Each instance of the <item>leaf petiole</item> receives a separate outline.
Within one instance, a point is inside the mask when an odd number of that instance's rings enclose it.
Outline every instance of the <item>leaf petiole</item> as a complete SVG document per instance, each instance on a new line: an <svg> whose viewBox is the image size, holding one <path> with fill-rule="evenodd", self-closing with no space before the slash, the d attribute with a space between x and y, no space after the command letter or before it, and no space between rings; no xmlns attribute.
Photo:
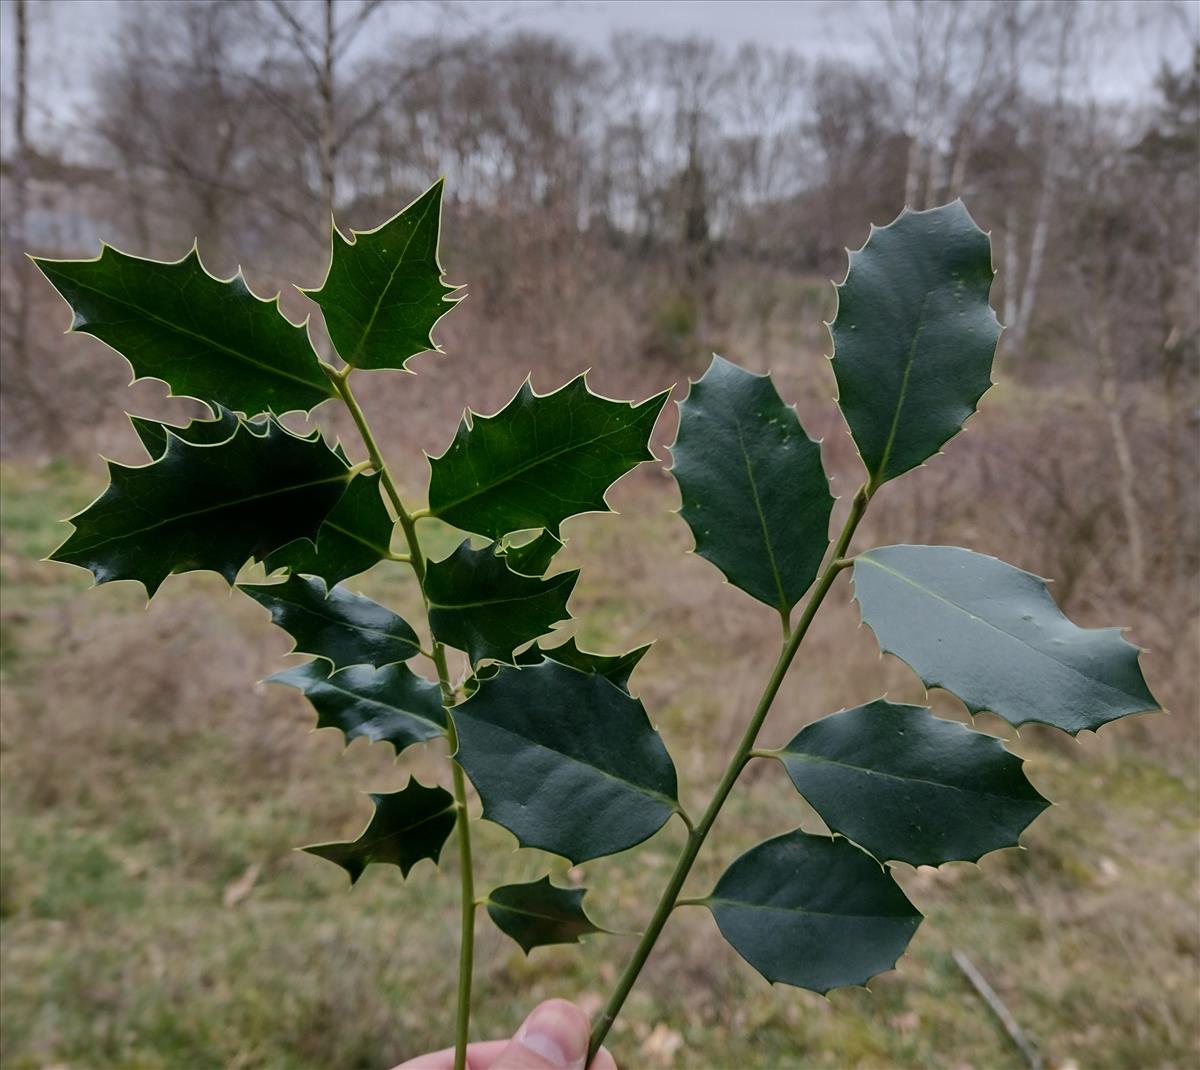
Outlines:
<svg viewBox="0 0 1200 1070"><path fill-rule="evenodd" d="M469 815L465 777L459 764L451 759L453 794L457 806L456 825L460 859L461 921L455 1040L455 1070L465 1070L473 967L475 899ZM426 561L414 524L414 514L407 509L371 430L365 415L348 381L353 368L350 364L342 372L323 362L323 367L351 415L374 468L379 472L382 485L395 511L409 548L408 560L422 593L428 624L429 602L425 593ZM444 646L435 639L429 655L435 664L445 706L452 705L455 697L447 665ZM448 732L451 755L457 748L457 735L451 723Z"/></svg>

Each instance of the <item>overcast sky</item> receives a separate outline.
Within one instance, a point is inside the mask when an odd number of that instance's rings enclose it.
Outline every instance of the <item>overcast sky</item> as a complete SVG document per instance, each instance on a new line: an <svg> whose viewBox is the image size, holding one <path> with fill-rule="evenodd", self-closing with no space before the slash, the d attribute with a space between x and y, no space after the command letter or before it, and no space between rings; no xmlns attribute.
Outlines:
<svg viewBox="0 0 1200 1070"><path fill-rule="evenodd" d="M827 57L870 63L874 54L873 36L886 25L885 0L522 0L460 0L449 9L435 4L395 2L387 15L396 32L421 32L437 23L464 28L481 25L558 34L590 47L601 47L613 33L628 30L674 36L703 35L734 45L746 42L792 49L810 58ZM29 0L33 95L42 112L31 119L53 122L59 129L88 94L95 58L111 47L124 18L138 9L142 0ZM1187 61L1192 41L1200 34L1199 0L1083 0L1091 11L1109 23L1108 44L1093 58L1090 90L1106 100L1144 99L1164 58L1176 67ZM5 96L12 82L13 0L0 0L3 41L0 56Z"/></svg>

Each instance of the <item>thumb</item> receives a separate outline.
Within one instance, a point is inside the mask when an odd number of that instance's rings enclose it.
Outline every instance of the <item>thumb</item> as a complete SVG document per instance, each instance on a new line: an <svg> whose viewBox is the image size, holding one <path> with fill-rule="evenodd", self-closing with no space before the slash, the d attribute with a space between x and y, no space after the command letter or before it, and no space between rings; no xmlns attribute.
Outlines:
<svg viewBox="0 0 1200 1070"><path fill-rule="evenodd" d="M490 1070L584 1070L590 1033L590 1024L585 1014L572 1003L561 999L553 999L538 1005L517 1031L512 1040L491 1065Z"/></svg>

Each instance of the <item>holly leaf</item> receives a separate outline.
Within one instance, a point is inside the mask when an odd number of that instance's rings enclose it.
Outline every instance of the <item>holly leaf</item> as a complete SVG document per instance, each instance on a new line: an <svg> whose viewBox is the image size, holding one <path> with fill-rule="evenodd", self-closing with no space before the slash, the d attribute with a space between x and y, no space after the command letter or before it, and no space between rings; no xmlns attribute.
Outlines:
<svg viewBox="0 0 1200 1070"><path fill-rule="evenodd" d="M476 667L473 672L466 676L461 686L464 698L469 697L477 691L484 682L495 677L499 672L502 666L495 662L488 662ZM521 654L516 660L520 663Z"/></svg>
<svg viewBox="0 0 1200 1070"><path fill-rule="evenodd" d="M318 714L317 728L338 728L343 734L347 745L358 737L391 743L398 755L409 746L445 735L446 722L440 687L415 674L404 664L392 664L377 669L367 665L357 665L336 671L322 658L273 674L266 681L294 687L304 694Z"/></svg>
<svg viewBox="0 0 1200 1070"><path fill-rule="evenodd" d="M389 221L370 231L351 231L349 241L333 228L331 260L326 277L319 290L301 290L321 307L329 335L340 357L354 367L402 369L413 355L438 348L430 336L434 326L457 302L447 298L457 288L444 285L438 250L443 181L439 181Z"/></svg>
<svg viewBox="0 0 1200 1070"><path fill-rule="evenodd" d="M669 391L637 404L609 400L590 392L582 375L551 394L537 395L527 379L510 403L491 417L468 412L444 455L432 459L428 506L434 515L459 528L495 539L523 529L542 528L558 537L563 519L589 511L609 512L604 496L609 486L639 463L654 459L647 442Z"/></svg>
<svg viewBox="0 0 1200 1070"><path fill-rule="evenodd" d="M151 596L169 574L206 569L219 573L232 585L240 568L251 558L259 559L297 538L311 538L341 496L350 477L346 463L315 434L307 438L293 435L273 420L261 431L243 422L229 439L212 445L194 445L170 434L162 458L144 466L127 466L109 462L110 485L98 499L70 520L76 530L50 557L90 569L98 584L120 579L138 580Z"/></svg>
<svg viewBox="0 0 1200 1070"><path fill-rule="evenodd" d="M365 831L355 841L320 844L304 847L304 851L335 863L348 871L352 885L358 881L367 866L376 862L397 865L405 879L418 860L429 858L436 866L442 847L456 824L456 807L452 794L440 787L425 787L411 777L405 788L395 793L369 794L376 809Z"/></svg>
<svg viewBox="0 0 1200 1070"><path fill-rule="evenodd" d="M502 551L509 568L523 575L538 577L544 576L556 554L564 545L562 541L548 531L543 530L531 540L519 545L505 547Z"/></svg>
<svg viewBox="0 0 1200 1070"><path fill-rule="evenodd" d="M604 678L547 660L541 664L517 669L506 667L450 712L459 739L455 757L475 785L483 804L483 816L510 830L522 844L559 854L577 863L630 848L654 834L678 808L676 774L668 752L639 702Z"/></svg>
<svg viewBox="0 0 1200 1070"><path fill-rule="evenodd" d="M991 366L1001 328L987 300L994 273L989 238L975 224L961 201L926 211L905 210L888 227L873 228L863 248L851 253L846 280L837 286L838 310L830 329L834 346L833 368L839 387L839 403L868 472L871 489L925 462L959 431L991 384Z"/></svg>
<svg viewBox="0 0 1200 1070"><path fill-rule="evenodd" d="M710 366L682 403L671 471L681 490L683 517L693 532L697 554L713 563L735 586L786 615L814 580L828 545L829 520L833 502L818 445L805 434L793 407L784 404L768 376L755 375L715 355Z"/></svg>
<svg viewBox="0 0 1200 1070"><path fill-rule="evenodd" d="M494 889L485 901L488 914L499 929L519 944L527 955L534 947L578 942L586 934L607 932L587 918L582 903L586 888L565 889L553 886L548 875L535 882L505 885Z"/></svg>
<svg viewBox="0 0 1200 1070"><path fill-rule="evenodd" d="M129 362L135 379L156 378L168 384L172 396L187 396L249 414L312 409L334 393L309 339L306 326L291 323L278 308L278 297L264 301L251 292L240 273L222 281L207 272L195 247L179 261L164 262L133 257L104 244L98 258L76 261L33 258L36 265L72 308L74 315L70 330L99 338Z"/></svg>
<svg viewBox="0 0 1200 1070"><path fill-rule="evenodd" d="M380 494L380 476L377 472L354 476L341 498L320 527L315 542L305 539L295 541L269 555L264 562L269 573L285 567L291 573L319 576L331 587L346 579L366 571L388 555L394 525Z"/></svg>
<svg viewBox="0 0 1200 1070"><path fill-rule="evenodd" d="M976 861L988 851L1017 845L1020 834L1049 804L1025 778L1021 759L1007 752L999 739L934 716L928 708L879 700L822 718L808 726L776 753L798 790L831 829L858 844L881 861L898 860L914 865L935 865L954 860Z"/></svg>
<svg viewBox="0 0 1200 1070"><path fill-rule="evenodd" d="M928 688L940 687L956 695L973 714L989 710L1016 726L1031 722L1052 726L1073 735L1128 715L1160 708L1145 683L1138 661L1139 649L1123 639L1119 628L1083 629L1070 622L1055 605L1043 580L994 558L957 547L897 545L870 550L854 558L854 586L864 622L873 630L882 650L908 663Z"/></svg>
<svg viewBox="0 0 1200 1070"><path fill-rule="evenodd" d="M846 840L815 836L797 830L758 844L730 864L705 902L713 914L724 937L744 959L770 982L781 982L823 994L834 988L865 984L872 976L893 968L922 919L887 870Z"/></svg>
<svg viewBox="0 0 1200 1070"><path fill-rule="evenodd" d="M428 564L425 583L431 630L439 641L468 653L473 664L487 658L510 662L515 648L548 632L554 624L569 617L566 604L578 578L578 570L561 573L547 579L525 576L511 570L492 545L475 551L466 540L448 558Z"/></svg>
<svg viewBox="0 0 1200 1070"><path fill-rule="evenodd" d="M282 582L259 585L241 583L240 589L270 612L272 622L290 634L295 641L294 652L309 653L328 659L335 668L364 664L378 667L406 660L420 652L419 638L409 624L388 608L364 596L340 587L328 589L321 578L292 575Z"/></svg>
<svg viewBox="0 0 1200 1070"><path fill-rule="evenodd" d="M600 675L627 692L629 679L634 669L651 647L650 643L620 655L605 655L582 650L576 645L576 640L574 635L558 646L546 648L536 644L516 656L517 665L530 665L539 663L546 659L577 669L582 672Z"/></svg>
<svg viewBox="0 0 1200 1070"><path fill-rule="evenodd" d="M193 419L188 424L180 426L168 424L135 415L128 414L132 426L151 460L160 460L166 449L168 435L173 435L193 445L215 444L227 440L238 429L240 417L222 406L217 406L217 416L206 419ZM261 418L244 422L260 433L266 429L266 419Z"/></svg>

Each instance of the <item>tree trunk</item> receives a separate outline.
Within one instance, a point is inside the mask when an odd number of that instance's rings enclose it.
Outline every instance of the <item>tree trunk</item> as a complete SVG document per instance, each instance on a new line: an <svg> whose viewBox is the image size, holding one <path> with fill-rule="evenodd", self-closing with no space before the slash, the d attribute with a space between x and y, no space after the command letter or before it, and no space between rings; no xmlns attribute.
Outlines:
<svg viewBox="0 0 1200 1070"><path fill-rule="evenodd" d="M331 219L334 215L336 192L336 146L337 138L335 104L334 59L336 28L334 13L334 0L324 0L324 24L322 66L318 89L320 100L320 117L319 146L322 207L326 219Z"/></svg>
<svg viewBox="0 0 1200 1070"><path fill-rule="evenodd" d="M919 167L920 143L915 134L911 136L908 151L904 196L904 205L908 207L916 207L919 182Z"/></svg>
<svg viewBox="0 0 1200 1070"><path fill-rule="evenodd" d="M12 212L5 214L6 250L12 257L11 274L14 284L16 306L6 318L11 324L11 333L7 339L10 352L8 366L18 379L17 393L26 400L33 419L33 428L47 444L69 449L71 437L39 380L31 347L30 333L31 267L24 257L28 244L28 193L30 154L28 139L28 0L15 0L16 60L14 75L12 189Z"/></svg>
<svg viewBox="0 0 1200 1070"><path fill-rule="evenodd" d="M1126 528L1130 577L1139 594L1145 581L1145 550L1140 511L1136 496L1137 475L1125 423L1116 366L1113 358L1108 314L1098 316L1098 337L1101 373L1101 395L1117 462L1117 495Z"/></svg>

